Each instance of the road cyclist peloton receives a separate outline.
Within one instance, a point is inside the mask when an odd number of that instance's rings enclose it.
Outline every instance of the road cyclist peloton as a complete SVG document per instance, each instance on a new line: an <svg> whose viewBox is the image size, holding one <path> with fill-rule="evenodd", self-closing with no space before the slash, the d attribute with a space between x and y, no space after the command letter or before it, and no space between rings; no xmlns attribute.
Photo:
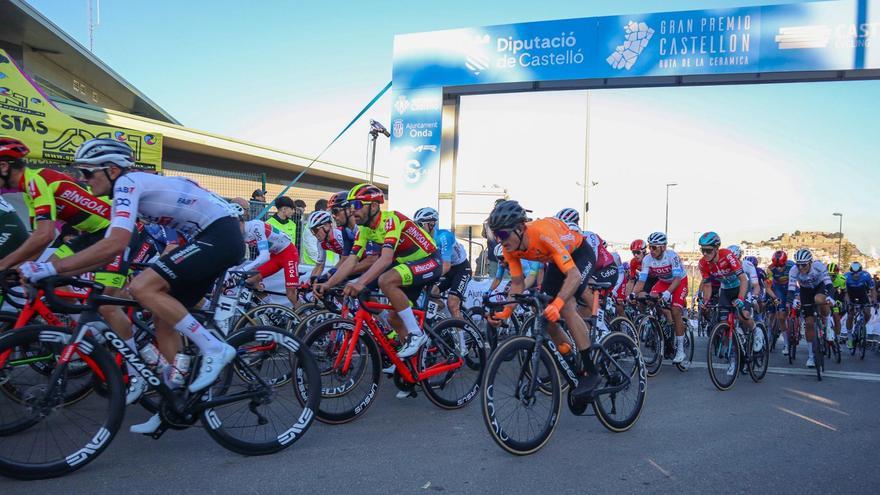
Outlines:
<svg viewBox="0 0 880 495"><path fill-rule="evenodd" d="M688 279L681 261L677 253L667 247L667 235L662 232L654 232L648 236L647 242L649 253L641 259L641 263L633 290L629 296L631 300L639 296L643 297L648 293L655 296L660 296L663 301L671 305L671 310L664 310L674 326L676 352L672 362L676 364L681 363L686 359L685 348L685 330L683 318L683 308L685 307L688 289ZM652 277L657 280L649 290L646 289L646 283Z"/></svg>
<svg viewBox="0 0 880 495"><path fill-rule="evenodd" d="M825 318L829 315L828 304L833 304L833 285L826 266L820 261L813 258L812 252L808 249L799 249L795 254L794 258L795 266L789 271L788 294L788 301L789 310L796 293L799 293L800 302L805 320L805 331L808 344L808 355L806 366L811 368L815 367L813 343L815 328L815 317ZM818 305L819 311L815 311Z"/></svg>
<svg viewBox="0 0 880 495"><path fill-rule="evenodd" d="M217 277L244 258L244 241L238 219L226 201L186 178L160 176L132 170L134 163L131 150L127 144L110 139L92 139L84 143L75 153L74 166L80 169L96 195L108 195L112 202L111 221L104 238L79 252L59 260L23 263L19 269L23 280L37 281L55 275L73 276L112 260L125 250L130 241L137 220L167 225L192 238L191 242L162 256L149 268L141 272L129 283L129 291L136 301L152 313L160 352L171 362L182 344L176 333L185 334L201 351L202 356L197 376L190 382L189 391L195 393L211 385L235 355L235 349L218 338L196 320L187 310L198 302L210 289ZM149 434L160 426L161 420L157 414L144 424L131 426L131 432Z"/></svg>
<svg viewBox="0 0 880 495"><path fill-rule="evenodd" d="M472 277L472 273L467 253L463 246L457 241L453 232L438 227L439 213L434 208L425 207L416 211L413 218L416 224L431 235L440 253L440 258L442 265L442 277L438 286L439 293L448 291L447 306L453 318L461 318L461 304L465 297L466 288Z"/></svg>

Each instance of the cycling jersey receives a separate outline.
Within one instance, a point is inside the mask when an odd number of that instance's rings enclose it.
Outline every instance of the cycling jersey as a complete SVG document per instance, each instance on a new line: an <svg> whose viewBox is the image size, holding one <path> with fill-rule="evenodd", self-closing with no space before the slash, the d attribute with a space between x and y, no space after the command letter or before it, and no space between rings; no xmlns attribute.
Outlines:
<svg viewBox="0 0 880 495"><path fill-rule="evenodd" d="M832 281L832 285L835 293L835 297L842 298L847 288L846 277L842 274L839 273L835 275L829 275Z"/></svg>
<svg viewBox="0 0 880 495"><path fill-rule="evenodd" d="M620 263L615 263L613 256L609 253L603 244L601 237L590 231L583 231L582 234L584 236L585 240L592 248L596 254L597 262L597 268L602 268L614 264L615 266Z"/></svg>
<svg viewBox="0 0 880 495"><path fill-rule="evenodd" d="M249 246L258 248L261 253L276 254L282 251L289 246L292 242L288 236L271 225L260 220L252 220L245 223L245 241Z"/></svg>
<svg viewBox="0 0 880 495"><path fill-rule="evenodd" d="M793 266L789 273L789 281L788 288L789 292L793 292L799 287L813 289L824 285L826 289L831 289L832 283L826 267L821 261L813 261L809 271L805 274L801 273L797 265Z"/></svg>
<svg viewBox="0 0 880 495"><path fill-rule="evenodd" d="M789 274L795 265L795 264L792 260L788 260L784 266L772 266L768 267L768 274L771 280L771 282L774 286L778 285L787 288L789 279Z"/></svg>
<svg viewBox="0 0 880 495"><path fill-rule="evenodd" d="M0 197L0 259L13 252L26 241L29 235L27 230L22 222L13 206Z"/></svg>
<svg viewBox="0 0 880 495"><path fill-rule="evenodd" d="M92 233L100 231L109 225L111 206L104 200L93 195L85 188L81 186L70 176L50 169L35 169L25 168L18 186L19 190L23 192L23 198L35 229L37 221L44 220L62 221L83 232Z"/></svg>
<svg viewBox="0 0 880 495"><path fill-rule="evenodd" d="M257 248L258 254L255 259L242 265L240 271L251 271L256 267L263 278L267 278L283 268L286 287L294 287L299 283L298 272L299 254L289 237L284 233L268 223L260 220L252 220L245 223L245 241L249 246Z"/></svg>
<svg viewBox="0 0 880 495"><path fill-rule="evenodd" d="M235 215L224 200L215 194L200 187L197 183L182 177L164 177L141 172L129 172L117 178L113 191L112 221L111 226L133 231L137 218L146 224L153 223L170 227L187 236L196 236L217 220Z"/></svg>
<svg viewBox="0 0 880 495"><path fill-rule="evenodd" d="M411 261L424 259L432 256L437 250L435 243L428 234L410 219L401 213L394 211L385 211L378 215L371 226L359 226L351 253L361 259L366 255L367 242L373 241L385 248L393 249L394 254L394 260L399 263L406 263Z"/></svg>
<svg viewBox="0 0 880 495"><path fill-rule="evenodd" d="M755 286L759 285L759 280L756 267L752 263L748 261L742 260L741 264L743 271L747 276L748 282L748 289L751 293Z"/></svg>
<svg viewBox="0 0 880 495"><path fill-rule="evenodd" d="M680 279L685 277L685 272L681 261L678 255L672 249L666 249L663 255L660 259L655 259L651 254L645 256L642 261L641 267L638 273L638 280L643 282L652 277L665 282L669 282L675 279Z"/></svg>
<svg viewBox="0 0 880 495"><path fill-rule="evenodd" d="M847 290L860 289L875 289L875 284L873 278L865 271L860 271L855 273L851 272L846 273L845 277L845 286Z"/></svg>
<svg viewBox="0 0 880 495"><path fill-rule="evenodd" d="M571 231L566 224L555 218L543 218L526 223L526 229L523 235L527 240L528 246L527 250L515 251L502 250L504 257L507 262L512 277L518 277L523 276L522 267L519 261L523 259L545 263L552 261L561 273L578 268L572 258L572 253L583 244L584 237Z"/></svg>
<svg viewBox="0 0 880 495"><path fill-rule="evenodd" d="M343 229L339 228L332 228L328 234L327 238L320 243L321 250L317 254L315 261L319 264L326 262L326 251L330 251L340 255L345 256L345 243L343 235Z"/></svg>
<svg viewBox="0 0 880 495"><path fill-rule="evenodd" d="M634 280L638 279L638 274L641 269L642 261L636 258L632 258L629 263L629 279Z"/></svg>
<svg viewBox="0 0 880 495"><path fill-rule="evenodd" d="M450 265L455 266L468 261L467 254L464 248L456 239L453 233L448 230L434 228L433 238L440 251L440 258L443 263L450 263Z"/></svg>
<svg viewBox="0 0 880 495"><path fill-rule="evenodd" d="M744 273L743 266L733 253L727 249L718 249L717 261L711 262L704 259L700 260L699 265L700 271L703 278L703 283L710 283L714 280L719 281L721 289L727 289L738 288L740 284L739 275Z"/></svg>
<svg viewBox="0 0 880 495"><path fill-rule="evenodd" d="M521 268L522 268L523 275L524 279L533 273L537 273L540 268L541 268L542 264L538 262L531 261L523 259L520 259ZM505 273L509 272L506 265L503 263L499 263L496 271L495 278L498 279L502 279Z"/></svg>

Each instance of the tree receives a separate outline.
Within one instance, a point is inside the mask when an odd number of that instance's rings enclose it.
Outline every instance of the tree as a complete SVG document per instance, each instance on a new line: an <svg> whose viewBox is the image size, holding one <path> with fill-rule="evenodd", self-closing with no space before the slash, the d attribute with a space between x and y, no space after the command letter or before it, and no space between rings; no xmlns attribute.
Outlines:
<svg viewBox="0 0 880 495"><path fill-rule="evenodd" d="M801 231L800 230L796 230L793 235L795 236L799 236L801 235Z"/></svg>
<svg viewBox="0 0 880 495"><path fill-rule="evenodd" d="M854 247L849 243L847 243L842 246L841 259L842 264L845 266L849 264L851 260L853 255L853 251L852 247Z"/></svg>

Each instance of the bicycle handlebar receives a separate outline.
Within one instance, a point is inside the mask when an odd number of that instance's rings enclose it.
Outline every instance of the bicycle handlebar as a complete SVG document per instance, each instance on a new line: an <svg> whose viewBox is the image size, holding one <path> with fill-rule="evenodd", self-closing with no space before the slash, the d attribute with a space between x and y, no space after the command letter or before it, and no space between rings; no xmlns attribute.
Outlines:
<svg viewBox="0 0 880 495"><path fill-rule="evenodd" d="M35 283L34 285L43 290L47 303L51 307L66 313L73 314L81 313L86 310L94 310L97 306L92 299L104 292L105 286L97 282L82 279L74 277L60 276L55 276L46 278ZM80 289L88 289L92 292L87 300L82 304L75 304L67 302L55 293L57 287L68 286Z"/></svg>
<svg viewBox="0 0 880 495"><path fill-rule="evenodd" d="M487 294L483 296L483 305L491 309L496 310L502 309L509 304L521 304L534 307L541 309L552 301L552 297L543 293L538 292L536 293L525 293L509 296L509 299L501 301L490 301L491 296Z"/></svg>
<svg viewBox="0 0 880 495"><path fill-rule="evenodd" d="M5 298L3 301L20 310L24 308L24 304L14 300L19 299L29 300L29 295L25 289L23 292L17 292L12 290L12 287L20 287L21 285L20 278L17 269L11 268L0 272L0 290L9 297Z"/></svg>

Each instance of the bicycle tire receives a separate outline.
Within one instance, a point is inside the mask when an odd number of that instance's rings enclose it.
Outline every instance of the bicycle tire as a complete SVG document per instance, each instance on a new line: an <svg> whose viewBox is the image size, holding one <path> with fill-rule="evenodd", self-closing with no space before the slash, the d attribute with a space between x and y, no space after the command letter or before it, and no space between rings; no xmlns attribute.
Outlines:
<svg viewBox="0 0 880 495"><path fill-rule="evenodd" d="M436 324L429 332L430 339L428 343L422 347L419 354L420 372L435 362L445 362L456 356L450 356L439 347L431 344L435 336L450 342L452 350L457 349L455 339L459 338L458 332L466 332L465 339L465 347L467 351L464 356L462 366L455 370L420 381L422 390L431 402L444 409L456 409L464 407L479 394L486 361L486 352L479 332L465 320L453 319L446 319ZM440 392L446 391L450 384L454 385L463 376L465 377L459 391L452 397L447 397Z"/></svg>
<svg viewBox="0 0 880 495"><path fill-rule="evenodd" d="M634 323L626 316L617 316L607 325L611 330L623 333L627 335L631 338L638 344L638 332Z"/></svg>
<svg viewBox="0 0 880 495"><path fill-rule="evenodd" d="M310 314L304 318L302 320L293 331L295 336L300 339L304 339L310 332L312 330L320 324L329 320L341 318L340 314L325 310L319 310Z"/></svg>
<svg viewBox="0 0 880 495"><path fill-rule="evenodd" d="M511 437L512 429L505 429L501 423L506 419L517 419L522 416L500 411L499 407L505 406L518 401L510 400L497 400L496 396L507 392L508 387L496 382L501 366L509 366L518 371L514 391L510 396L514 397L524 384L523 380L529 380L532 373L527 373L523 366L530 366L530 359L531 353L535 352L536 342L534 338L523 336L517 336L504 340L490 357L483 377L481 401L484 423L492 438L499 447L514 455L527 455L536 452L546 445L556 428L560 415L562 403L562 393L559 374L551 353L546 346L540 346L538 360L541 367L546 368L550 383L550 394L535 393L529 407L533 411L535 403L543 398L549 401L549 405L546 419L537 434L527 438ZM525 358L520 358L518 354L526 354Z"/></svg>
<svg viewBox="0 0 880 495"><path fill-rule="evenodd" d="M824 340L820 334L820 333L817 327L814 331L814 337L811 343L814 353L814 366L817 376L818 381L822 381L822 373L824 365L824 343L821 341Z"/></svg>
<svg viewBox="0 0 880 495"><path fill-rule="evenodd" d="M689 327L685 332L685 349L686 361L676 364L677 369L682 372L688 371L693 361L696 343L693 331Z"/></svg>
<svg viewBox="0 0 880 495"><path fill-rule="evenodd" d="M251 373L253 369L244 364L248 347L253 342L273 342L276 354L288 354L275 360L290 363L290 372L283 373L297 376L294 385L289 381L279 384L267 380L272 390L266 398L248 399L202 410L200 419L210 437L226 449L241 454L250 456L271 454L286 449L303 437L313 423L321 398L320 390L321 380L317 365L306 347L291 333L276 327L264 326L251 326L230 335L226 342L238 350L237 359L228 365L220 384L216 385L221 395L227 395L235 379L241 380L243 389L252 390L257 383ZM240 418L233 421L223 421L221 417L223 409L240 414ZM280 405L280 410L271 414L264 411L273 404ZM246 420L252 416L257 419L256 424L248 425ZM292 410L294 405L302 406L301 412ZM251 402L246 410L240 405L244 402ZM247 434L239 436L233 434L240 430ZM278 374L273 371L268 376L273 377ZM211 394L215 398L219 398L217 394ZM290 387L287 394L282 393Z"/></svg>
<svg viewBox="0 0 880 495"><path fill-rule="evenodd" d="M80 345L80 353L87 355L104 377L107 385L107 398L93 393L89 401L79 401L74 404L57 402L53 405L47 405L42 418L24 417L15 424L3 424L0 429L0 474L17 479L45 479L69 474L87 465L98 457L112 441L120 426L124 416L125 398L121 373L111 354L88 336ZM38 437L43 429L41 425L47 428L53 419L64 425L74 424L79 431L72 433L84 437L81 441L73 441L70 434L64 434L72 448L62 449L57 436L52 436L54 446L65 451L58 454L58 458L37 462L32 459L33 452L27 455L25 460L9 458L3 451L4 439L27 436ZM41 342L54 345L67 343L72 339L71 330L67 328L42 325L25 326L0 337L0 355L25 345ZM74 412L75 416L65 416L66 409L80 408L84 411L87 406L102 414L102 419L95 422L87 431L80 424L86 416L82 411ZM7 359L0 373L7 381L13 378L9 377L10 363ZM33 442L23 441L34 445L38 443L36 437ZM46 442L44 452L52 447ZM37 373L37 377L49 378ZM40 389L34 388L33 393L37 393ZM15 451L22 455L21 448ZM32 410L26 413L34 416ZM22 365L21 369L30 368Z"/></svg>
<svg viewBox="0 0 880 495"><path fill-rule="evenodd" d="M618 365L612 367L604 354L598 353L596 357L596 367L602 376L602 381L597 389L610 385L615 386L621 384L625 373L631 382L626 388L635 387L636 399L633 404L632 410L621 418L617 418L617 412L620 407L618 400L618 393L604 394L600 392L592 403L597 417L602 425L610 431L617 433L629 430L638 420L643 409L647 390L647 373L641 357L638 345L632 338L624 334L611 334L601 344L608 352ZM621 365L623 361L623 354L628 355L627 362L632 362L632 369L628 370Z"/></svg>
<svg viewBox="0 0 880 495"><path fill-rule="evenodd" d="M764 339L764 345L761 350L756 353L751 346L750 359L748 366L749 374L752 380L756 383L760 382L766 375L769 364L769 357L770 353L767 344L767 330L764 322L756 322L755 330L762 332ZM752 345L751 341L748 345Z"/></svg>
<svg viewBox="0 0 880 495"><path fill-rule="evenodd" d="M662 367L662 363L664 354L664 338L659 323L653 318L644 318L640 324L639 329L639 341L640 349L645 365L648 377L652 377L657 375Z"/></svg>
<svg viewBox="0 0 880 495"><path fill-rule="evenodd" d="M301 320L295 312L290 308L286 306L277 304L263 304L252 308L237 319L230 332L230 335L248 326L266 326L278 328L291 332L298 326Z"/></svg>
<svg viewBox="0 0 880 495"><path fill-rule="evenodd" d="M863 320L860 325L859 336L860 334L859 344L860 360L864 360L866 352L867 346L867 339L866 324Z"/></svg>
<svg viewBox="0 0 880 495"><path fill-rule="evenodd" d="M531 315L522 322L517 335L532 338L534 326L537 322L538 315ZM552 393L551 386L551 380L549 376L540 376L539 385L541 392L549 395ZM564 322L560 322L560 329L567 336L568 342L573 349L575 349L576 345L566 329L564 327ZM560 383L562 393L565 394L570 387L568 380L563 380Z"/></svg>
<svg viewBox="0 0 880 495"><path fill-rule="evenodd" d="M710 332L707 349L707 366L710 378L714 386L721 391L726 391L733 387L738 377L741 364L740 344L738 334L731 329L725 321L717 324ZM735 373L731 376L727 371L733 368Z"/></svg>
<svg viewBox="0 0 880 495"><path fill-rule="evenodd" d="M321 375L321 402L315 413L318 420L328 424L340 424L352 421L361 415L374 403L379 384L381 369L380 352L378 346L365 330L361 330L356 347L356 355L351 358L358 361L346 375L341 375L331 369L340 350L340 343L350 337L355 327L355 321L348 319L333 319L322 323L313 329L303 341L316 362ZM297 391L301 402L307 400ZM342 385L336 385L340 380ZM363 388L363 392L356 391Z"/></svg>

